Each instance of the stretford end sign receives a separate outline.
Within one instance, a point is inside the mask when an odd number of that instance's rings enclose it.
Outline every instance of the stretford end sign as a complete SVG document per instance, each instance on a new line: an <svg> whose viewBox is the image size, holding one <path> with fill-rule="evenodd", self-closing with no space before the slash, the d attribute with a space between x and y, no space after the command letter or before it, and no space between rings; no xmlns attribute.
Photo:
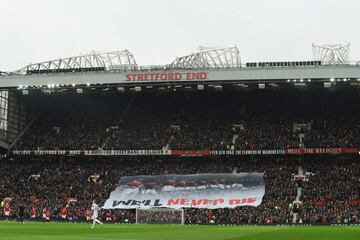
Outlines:
<svg viewBox="0 0 360 240"><path fill-rule="evenodd" d="M185 73L175 72L154 72L152 73L131 73L126 75L126 81L132 82L133 81L173 81L200 80L204 80L208 79L208 73L206 72L189 72Z"/></svg>

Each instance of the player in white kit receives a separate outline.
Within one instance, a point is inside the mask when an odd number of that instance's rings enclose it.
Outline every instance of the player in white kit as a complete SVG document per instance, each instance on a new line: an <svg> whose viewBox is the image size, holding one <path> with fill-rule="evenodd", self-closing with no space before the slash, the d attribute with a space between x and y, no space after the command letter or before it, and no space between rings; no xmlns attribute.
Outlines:
<svg viewBox="0 0 360 240"><path fill-rule="evenodd" d="M98 223L102 225L104 224L99 220L97 219L98 217L98 213L101 208L96 204L95 200L94 200L91 206L92 215L93 223L91 228L94 228L96 223Z"/></svg>

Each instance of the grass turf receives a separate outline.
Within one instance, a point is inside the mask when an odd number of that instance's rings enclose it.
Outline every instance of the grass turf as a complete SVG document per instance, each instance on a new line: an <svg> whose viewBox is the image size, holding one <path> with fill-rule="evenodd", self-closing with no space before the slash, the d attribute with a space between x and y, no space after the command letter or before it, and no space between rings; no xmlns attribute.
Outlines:
<svg viewBox="0 0 360 240"><path fill-rule="evenodd" d="M94 229L90 229L90 224L58 223L40 223L28 222L25 224L18 224L15 222L0 222L0 240L14 239L39 240L71 239L75 240L88 239L94 240L101 239L134 240L194 240L235 240L239 239L250 240L288 240L339 240L360 240L360 227L352 226L318 226L296 227L258 226L193 226L187 225L183 226L167 225L124 225L108 224L101 227L98 224Z"/></svg>

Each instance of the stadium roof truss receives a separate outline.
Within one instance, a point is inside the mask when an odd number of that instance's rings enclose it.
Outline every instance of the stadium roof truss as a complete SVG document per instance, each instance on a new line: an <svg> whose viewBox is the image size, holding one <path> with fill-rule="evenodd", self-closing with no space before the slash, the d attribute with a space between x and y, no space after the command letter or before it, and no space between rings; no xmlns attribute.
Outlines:
<svg viewBox="0 0 360 240"><path fill-rule="evenodd" d="M170 68L195 69L207 69L230 68L237 68L241 67L240 57L238 48L235 46L231 47L213 48L208 48L200 47L198 51L188 55L176 58L169 66Z"/></svg>
<svg viewBox="0 0 360 240"><path fill-rule="evenodd" d="M325 45L312 44L313 48L313 54L314 60L318 60L322 62L324 64L348 64L349 62L349 53L350 43L347 43L343 44L323 44Z"/></svg>
<svg viewBox="0 0 360 240"><path fill-rule="evenodd" d="M103 52L92 52L87 54L76 56L47 61L28 65L15 72L17 74L24 74L30 71L54 71L54 72L62 70L71 69L85 69L98 68L110 70L136 68L136 62L134 56L127 49L119 51Z"/></svg>

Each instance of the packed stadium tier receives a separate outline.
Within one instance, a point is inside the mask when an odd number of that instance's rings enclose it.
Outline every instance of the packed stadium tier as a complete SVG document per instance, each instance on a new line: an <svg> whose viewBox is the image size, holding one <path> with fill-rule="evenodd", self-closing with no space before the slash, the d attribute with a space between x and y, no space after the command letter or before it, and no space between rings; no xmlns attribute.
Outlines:
<svg viewBox="0 0 360 240"><path fill-rule="evenodd" d="M119 184L119 180L124 176L133 176L139 180L127 183L128 187L135 188L141 186L139 175L163 175L173 179L180 174L221 173L253 173L264 173L265 193L259 206L255 207L248 206L232 208L206 209L201 209L194 206L184 208L184 222L188 224L276 224L309 223L325 224L336 223L359 223L360 215L360 161L359 156L317 156L302 158L247 157L195 158L141 157L136 158L102 157L56 157L28 157L8 158L0 163L0 189L1 207L0 215L1 219L11 219L17 216L20 208L25 208L25 218L41 220L83 221L90 220L92 200L102 206ZM99 219L109 222L135 223L137 214L135 209L105 209L99 211ZM166 214L162 211L156 212L151 211L141 213L141 222L161 223L175 221L173 214ZM219 191L227 186L237 188L241 186L218 181L214 183L210 179L211 186L207 187L213 190L217 187ZM193 184L181 191L190 191L195 189ZM167 192L170 188L162 189ZM145 187L142 191L146 193Z"/></svg>
<svg viewBox="0 0 360 240"><path fill-rule="evenodd" d="M166 92L122 93L107 93L98 89L83 94L59 93L43 97L41 102L37 101L36 94L26 96L27 100L45 107L13 148L13 150L167 150L263 150L272 149L277 150L311 148L350 148L354 153L360 145L359 91L355 88L340 88L333 90L315 88L311 89L260 90L248 91L234 89L221 92L215 91Z"/></svg>

